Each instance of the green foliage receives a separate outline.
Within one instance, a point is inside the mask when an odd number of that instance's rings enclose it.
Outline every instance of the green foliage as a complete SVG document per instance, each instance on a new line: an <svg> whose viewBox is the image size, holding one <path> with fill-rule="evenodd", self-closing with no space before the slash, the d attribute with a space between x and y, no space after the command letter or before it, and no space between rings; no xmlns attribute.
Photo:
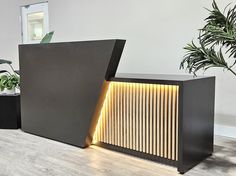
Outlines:
<svg viewBox="0 0 236 176"><path fill-rule="evenodd" d="M11 67L12 62L8 60L0 59L0 64L7 64L11 69L13 73L13 74L10 72L6 70L0 70L0 74L4 74L0 76L0 89L2 92L5 88L10 90L16 87L19 87L20 83L20 80L19 73L16 73L18 72L14 70L12 66Z"/></svg>
<svg viewBox="0 0 236 176"><path fill-rule="evenodd" d="M40 43L50 43L52 38L54 34L54 31L47 33L41 41Z"/></svg>
<svg viewBox="0 0 236 176"><path fill-rule="evenodd" d="M12 64L12 62L8 60L0 59L0 64Z"/></svg>
<svg viewBox="0 0 236 176"><path fill-rule="evenodd" d="M9 91L10 90L18 86L20 82L20 80L19 76L15 75L6 76L8 77L8 78L6 82L5 83L5 89L6 87Z"/></svg>
<svg viewBox="0 0 236 176"><path fill-rule="evenodd" d="M15 75L2 75L0 78L0 88L3 92L4 88L5 88L9 90L10 90L18 86L19 86L20 82L20 80L19 76Z"/></svg>
<svg viewBox="0 0 236 176"><path fill-rule="evenodd" d="M180 69L187 69L191 73L196 74L197 71L201 69L206 70L212 67L220 67L227 70L231 71L235 76L236 74L231 68L236 64L236 5L231 9L227 6L224 11L228 8L228 12L225 14L221 12L217 5L215 1L213 1L212 6L213 10L207 10L210 12L209 17L205 18L206 24L200 31L199 38L198 37L199 47L193 42L184 47L187 53L186 54L180 65ZM230 66L226 61L222 52L223 47L229 55L229 57L233 57L234 61Z"/></svg>
<svg viewBox="0 0 236 176"><path fill-rule="evenodd" d="M184 68L184 64L188 63L187 64L186 69L190 72L188 73L192 73L195 75L198 70L202 69L206 70L210 68L211 67L220 67L228 69L228 65L225 61L221 50L218 52L217 52L211 47L212 48L207 48L201 43L200 42L201 46L199 47L197 47L192 41L192 43L187 45L184 49L185 49L188 51L184 59L181 63L181 68Z"/></svg>
<svg viewBox="0 0 236 176"><path fill-rule="evenodd" d="M0 90L3 91L5 87L5 85L8 79L7 75L2 75L0 78Z"/></svg>

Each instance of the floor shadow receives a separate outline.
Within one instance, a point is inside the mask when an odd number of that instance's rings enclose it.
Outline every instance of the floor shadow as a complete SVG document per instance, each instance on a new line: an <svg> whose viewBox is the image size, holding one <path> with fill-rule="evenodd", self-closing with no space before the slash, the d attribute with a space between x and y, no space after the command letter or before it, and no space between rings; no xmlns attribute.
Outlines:
<svg viewBox="0 0 236 176"><path fill-rule="evenodd" d="M205 160L201 165L202 169L207 170L214 170L216 169L224 173L228 173L230 171L228 170L235 169L236 167L236 147L235 149L231 148L227 148L222 146L216 146L215 144L214 148L214 152L213 155Z"/></svg>

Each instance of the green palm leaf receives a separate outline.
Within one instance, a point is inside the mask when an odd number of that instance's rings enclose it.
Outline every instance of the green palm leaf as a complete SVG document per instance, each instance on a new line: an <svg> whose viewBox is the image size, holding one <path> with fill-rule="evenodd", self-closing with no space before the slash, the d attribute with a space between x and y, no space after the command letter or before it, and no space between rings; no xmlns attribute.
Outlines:
<svg viewBox="0 0 236 176"><path fill-rule="evenodd" d="M40 43L50 43L52 38L54 34L54 31L47 33L41 41Z"/></svg>
<svg viewBox="0 0 236 176"><path fill-rule="evenodd" d="M8 60L2 59L0 59L0 64L12 64L12 62Z"/></svg>
<svg viewBox="0 0 236 176"><path fill-rule="evenodd" d="M204 71L210 68L215 67L220 67L226 69L230 71L236 75L232 68L236 63L236 4L232 9L228 9L228 11L225 16L218 7L217 3L213 0L212 6L212 10L207 9L210 13L208 17L205 19L206 25L200 30L199 39L198 37L199 47L193 42L185 47L183 48L186 50L186 54L180 65L180 69L187 69L191 74L192 72L195 76L197 71L203 69ZM227 48L226 53L229 53L229 57L233 57L234 61L230 67L227 63L222 52L222 48ZM215 48L220 48L217 52ZM227 6L225 10L229 7Z"/></svg>

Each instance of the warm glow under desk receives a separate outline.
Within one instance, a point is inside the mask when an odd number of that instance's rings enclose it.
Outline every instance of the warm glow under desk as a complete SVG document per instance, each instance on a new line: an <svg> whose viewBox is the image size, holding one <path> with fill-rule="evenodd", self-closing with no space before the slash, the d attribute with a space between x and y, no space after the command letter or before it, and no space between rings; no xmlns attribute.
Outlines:
<svg viewBox="0 0 236 176"><path fill-rule="evenodd" d="M55 140L84 148L89 146L93 139L97 140L96 144L141 157L176 166L181 173L185 172L210 155L213 149L214 95L215 77L200 77L168 75L133 75L129 74L115 75L124 46L126 40L100 40L94 41L64 42L60 43L19 45L19 55L21 78L21 114L22 130L26 132ZM142 121L137 120L140 117Z"/></svg>
<svg viewBox="0 0 236 176"><path fill-rule="evenodd" d="M94 144L102 146L134 155L145 158L176 166L181 173L186 171L207 156L212 153L213 141L214 96L214 77L199 77L172 75L150 75L128 74L120 74L108 81L109 87L106 93L106 97L100 112L99 118L93 140ZM206 103L210 104L204 108L202 105ZM210 93L206 97L204 92ZM185 96L185 91L188 94ZM197 143L195 140L199 140Z"/></svg>

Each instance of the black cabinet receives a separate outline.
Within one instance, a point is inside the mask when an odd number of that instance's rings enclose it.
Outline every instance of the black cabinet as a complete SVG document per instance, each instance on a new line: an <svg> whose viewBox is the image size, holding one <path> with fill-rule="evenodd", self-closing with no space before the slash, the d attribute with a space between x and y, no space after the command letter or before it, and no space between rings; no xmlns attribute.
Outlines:
<svg viewBox="0 0 236 176"><path fill-rule="evenodd" d="M215 77L195 77L187 75L165 75L131 74L115 74L117 76L108 80L109 88L106 94L106 98L103 104L94 136L94 144L118 151L170 165L176 166L180 173L184 173L202 161L213 153L214 119L215 83Z"/></svg>
<svg viewBox="0 0 236 176"><path fill-rule="evenodd" d="M0 129L17 129L21 127L20 110L20 94L15 94L13 95L0 95Z"/></svg>

